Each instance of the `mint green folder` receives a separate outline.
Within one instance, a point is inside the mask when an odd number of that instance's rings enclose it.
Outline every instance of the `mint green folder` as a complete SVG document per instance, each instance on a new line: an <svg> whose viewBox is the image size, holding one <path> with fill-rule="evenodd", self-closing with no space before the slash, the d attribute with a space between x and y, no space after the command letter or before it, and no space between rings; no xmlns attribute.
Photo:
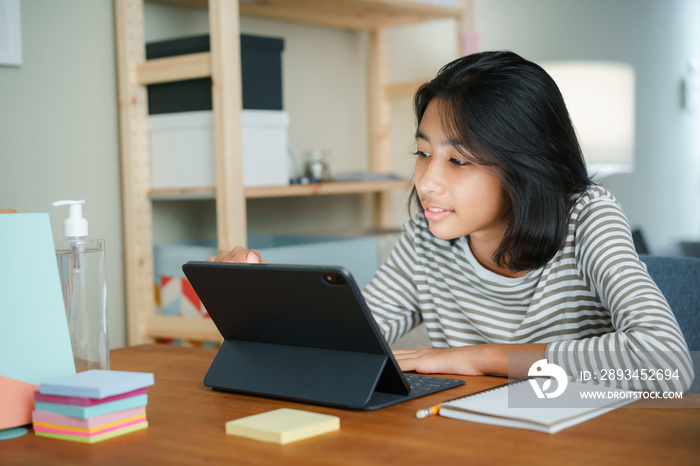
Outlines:
<svg viewBox="0 0 700 466"><path fill-rule="evenodd" d="M49 217L46 213L27 214L0 214L0 375L27 383L38 385L44 381L75 373L75 369L67 323Z"/></svg>
<svg viewBox="0 0 700 466"><path fill-rule="evenodd" d="M35 402L35 410L46 412L83 419L87 419L96 416L147 405L147 395L138 395L132 397L92 406L81 406L44 402Z"/></svg>

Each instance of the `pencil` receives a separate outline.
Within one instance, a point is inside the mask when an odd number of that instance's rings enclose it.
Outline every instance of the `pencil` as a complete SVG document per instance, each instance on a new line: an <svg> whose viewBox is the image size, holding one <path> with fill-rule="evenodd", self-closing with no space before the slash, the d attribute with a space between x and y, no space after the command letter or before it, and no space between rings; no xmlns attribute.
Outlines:
<svg viewBox="0 0 700 466"><path fill-rule="evenodd" d="M431 416L436 415L439 413L440 406L436 405L429 408L425 408L420 410L416 412L416 417L419 419L423 419Z"/></svg>
<svg viewBox="0 0 700 466"><path fill-rule="evenodd" d="M444 403L457 400L466 397L471 396L505 386L516 383L525 379L515 379L515 380L484 389L467 395L463 395L443 402ZM434 415L438 415L440 410L440 405L436 405L431 407L422 409L416 412L416 418L423 419Z"/></svg>

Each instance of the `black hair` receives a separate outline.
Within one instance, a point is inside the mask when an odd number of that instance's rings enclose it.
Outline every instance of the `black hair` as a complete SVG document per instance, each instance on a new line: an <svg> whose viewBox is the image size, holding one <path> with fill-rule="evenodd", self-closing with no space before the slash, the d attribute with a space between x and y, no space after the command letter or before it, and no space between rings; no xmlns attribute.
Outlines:
<svg viewBox="0 0 700 466"><path fill-rule="evenodd" d="M541 267L554 257L565 241L570 213L577 196L591 185L577 137L561 93L552 78L539 66L512 52L482 52L460 58L444 66L433 80L421 86L415 94L414 105L418 127L430 100L439 99L442 123L447 134L464 147L469 158L482 165L493 167L501 183L508 206L504 219L507 229L492 259L499 266L515 271L523 271ZM421 206L415 185L409 199L409 213L413 204Z"/></svg>

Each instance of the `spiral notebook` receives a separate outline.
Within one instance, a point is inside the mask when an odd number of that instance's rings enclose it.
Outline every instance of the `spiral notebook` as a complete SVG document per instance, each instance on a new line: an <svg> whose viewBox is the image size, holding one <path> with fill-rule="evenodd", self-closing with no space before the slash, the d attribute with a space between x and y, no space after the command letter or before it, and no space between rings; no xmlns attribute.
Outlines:
<svg viewBox="0 0 700 466"><path fill-rule="evenodd" d="M440 416L469 421L553 433L595 417L636 400L635 392L579 382L569 382L564 394L557 398L537 398L529 379L513 382L442 403L439 410Z"/></svg>

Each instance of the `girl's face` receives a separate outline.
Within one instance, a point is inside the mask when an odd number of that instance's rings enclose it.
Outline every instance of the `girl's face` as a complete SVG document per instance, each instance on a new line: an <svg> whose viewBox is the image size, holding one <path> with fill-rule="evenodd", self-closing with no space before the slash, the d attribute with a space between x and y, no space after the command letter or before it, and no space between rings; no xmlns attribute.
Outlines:
<svg viewBox="0 0 700 466"><path fill-rule="evenodd" d="M473 160L462 155L455 142L444 132L440 112L440 101L434 98L426 108L417 132L417 158L415 168L415 185L431 231L436 237L447 240L469 235L471 241L499 243L508 225L502 220L506 204L502 187L492 168L477 164Z"/></svg>

